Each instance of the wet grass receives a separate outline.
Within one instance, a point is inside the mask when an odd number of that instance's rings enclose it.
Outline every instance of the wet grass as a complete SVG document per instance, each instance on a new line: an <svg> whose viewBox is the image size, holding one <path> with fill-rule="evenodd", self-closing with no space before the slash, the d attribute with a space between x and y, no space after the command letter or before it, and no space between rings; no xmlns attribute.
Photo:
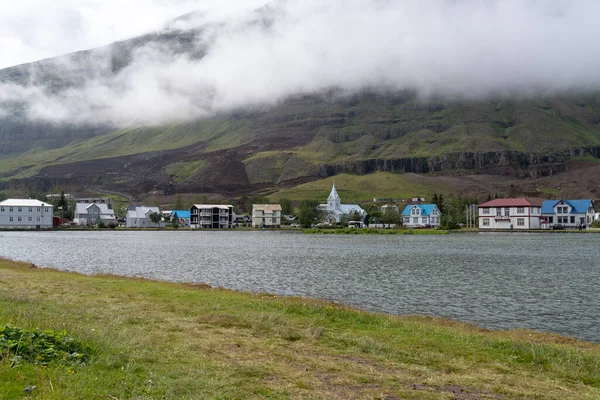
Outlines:
<svg viewBox="0 0 600 400"><path fill-rule="evenodd" d="M0 260L0 323L32 330L36 328L61 331L95 349L91 360L80 365L22 363L16 366L0 355L0 398L87 399L309 398L424 399L595 399L600 398L600 346L564 337L527 331L495 332L443 319L378 315L320 301L213 289L202 285L176 284L110 276L89 277ZM29 394L23 389L36 386Z"/></svg>

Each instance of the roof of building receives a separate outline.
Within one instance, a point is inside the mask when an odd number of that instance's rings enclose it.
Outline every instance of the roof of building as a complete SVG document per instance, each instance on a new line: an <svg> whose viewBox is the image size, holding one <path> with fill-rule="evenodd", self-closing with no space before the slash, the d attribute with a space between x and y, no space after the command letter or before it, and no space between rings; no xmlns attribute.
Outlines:
<svg viewBox="0 0 600 400"><path fill-rule="evenodd" d="M438 209L436 204L410 204L405 207L402 213L402 216L410 216L410 210L414 207L420 208L421 210L421 214L419 215L431 215L434 209Z"/></svg>
<svg viewBox="0 0 600 400"><path fill-rule="evenodd" d="M127 218L146 218L149 212L150 213L160 213L160 211L158 207L152 206L136 206L135 209L128 210L127 214Z"/></svg>
<svg viewBox="0 0 600 400"><path fill-rule="evenodd" d="M352 213L357 212L361 214L365 213L365 211L359 205L355 204L340 204L340 209L344 214L348 214Z"/></svg>
<svg viewBox="0 0 600 400"><path fill-rule="evenodd" d="M32 199L8 199L1 202L0 201L0 205L4 206L15 207L53 207L53 205L38 200Z"/></svg>
<svg viewBox="0 0 600 400"><path fill-rule="evenodd" d="M262 211L281 211L282 209L281 205L279 204L253 204L253 210Z"/></svg>
<svg viewBox="0 0 600 400"><path fill-rule="evenodd" d="M232 208L234 207L231 205L220 205L202 204L194 204L193 206L199 209L213 208L224 209L226 210Z"/></svg>
<svg viewBox="0 0 600 400"><path fill-rule="evenodd" d="M582 200L545 200L542 205L542 214L554 214L554 207L559 203L563 202L571 206L573 209L572 213L579 213L583 214L587 213L589 207L593 204L591 199L584 199Z"/></svg>
<svg viewBox="0 0 600 400"><path fill-rule="evenodd" d="M335 181L332 186L332 189L328 198L328 202L330 200L340 200L340 198L335 187Z"/></svg>
<svg viewBox="0 0 600 400"><path fill-rule="evenodd" d="M173 210L169 212L172 217L176 212L178 218L190 218L190 210Z"/></svg>
<svg viewBox="0 0 600 400"><path fill-rule="evenodd" d="M87 214L88 212L88 208L93 205L97 206L100 210L100 214L105 214L114 215L114 210L108 208L108 205L103 203L76 203L76 213L79 214Z"/></svg>
<svg viewBox="0 0 600 400"><path fill-rule="evenodd" d="M538 202L530 200L523 198L503 198L501 199L495 199L484 203L479 205L479 207L531 207L531 206L535 207L539 207L541 204Z"/></svg>

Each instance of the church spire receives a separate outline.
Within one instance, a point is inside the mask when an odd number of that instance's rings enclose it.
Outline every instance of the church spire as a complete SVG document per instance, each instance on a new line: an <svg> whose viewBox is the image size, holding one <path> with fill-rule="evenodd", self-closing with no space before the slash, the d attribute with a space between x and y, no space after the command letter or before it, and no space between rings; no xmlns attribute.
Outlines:
<svg viewBox="0 0 600 400"><path fill-rule="evenodd" d="M341 200L338 194L335 186L335 182L334 181L331 192L328 199L328 210L331 210L330 211L339 209L341 202Z"/></svg>

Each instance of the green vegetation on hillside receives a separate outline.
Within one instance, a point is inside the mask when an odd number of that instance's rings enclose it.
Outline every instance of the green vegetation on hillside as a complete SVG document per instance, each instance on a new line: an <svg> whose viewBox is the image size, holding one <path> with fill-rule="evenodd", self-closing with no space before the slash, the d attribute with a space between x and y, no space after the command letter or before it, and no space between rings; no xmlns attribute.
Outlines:
<svg viewBox="0 0 600 400"><path fill-rule="evenodd" d="M17 367L0 354L0 399L29 398L59 399L106 398L170 399L221 398L309 398L496 399L591 399L600 397L600 346L558 336L527 331L492 332L456 322L425 317L399 317L374 314L324 302L259 294L247 294L195 285L163 283L107 276L89 277L37 268L0 260L0 323L27 329L66 330L75 342L89 344L94 350L89 362L67 366L51 360L46 366L24 360Z"/></svg>
<svg viewBox="0 0 600 400"><path fill-rule="evenodd" d="M293 188L279 190L268 197L276 200L287 198L295 201L300 200L315 200L324 203L328 197L334 182L339 195L344 203L371 201L375 198L406 198L426 195L440 189L439 187L431 187L426 185L413 183L402 174L387 172L377 172L366 175L360 175L342 174L324 179L299 185Z"/></svg>

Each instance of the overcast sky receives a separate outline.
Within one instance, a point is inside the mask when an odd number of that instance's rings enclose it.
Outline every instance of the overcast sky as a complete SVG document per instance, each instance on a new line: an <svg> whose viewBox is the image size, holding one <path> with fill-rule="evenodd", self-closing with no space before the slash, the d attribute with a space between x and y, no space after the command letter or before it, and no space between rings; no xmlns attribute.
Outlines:
<svg viewBox="0 0 600 400"><path fill-rule="evenodd" d="M152 44L137 50L128 66L109 78L97 74L83 77L85 84L57 94L36 86L0 85L0 117L2 102L25 102L30 117L66 122L111 122L117 125L152 124L202 117L256 105L274 105L292 95L320 92L336 88L349 93L375 88L387 91L410 89L426 100L432 96L456 98L486 98L490 96L534 96L578 92L600 91L600 22L600 0L282 0L274 2L260 15L272 17L270 24L256 23L257 14L248 12L266 3L261 0L19 0L0 7L0 65L9 65L101 45L161 28L170 19L194 10L202 11L186 27L215 21L195 44L206 55L200 60L185 54L175 55ZM111 57L95 62L95 66L110 70Z"/></svg>
<svg viewBox="0 0 600 400"><path fill-rule="evenodd" d="M207 12L221 17L250 10L267 2L267 0L13 0L0 0L0 68L34 61L80 50L93 48L160 29L165 23L181 15L197 10Z"/></svg>

